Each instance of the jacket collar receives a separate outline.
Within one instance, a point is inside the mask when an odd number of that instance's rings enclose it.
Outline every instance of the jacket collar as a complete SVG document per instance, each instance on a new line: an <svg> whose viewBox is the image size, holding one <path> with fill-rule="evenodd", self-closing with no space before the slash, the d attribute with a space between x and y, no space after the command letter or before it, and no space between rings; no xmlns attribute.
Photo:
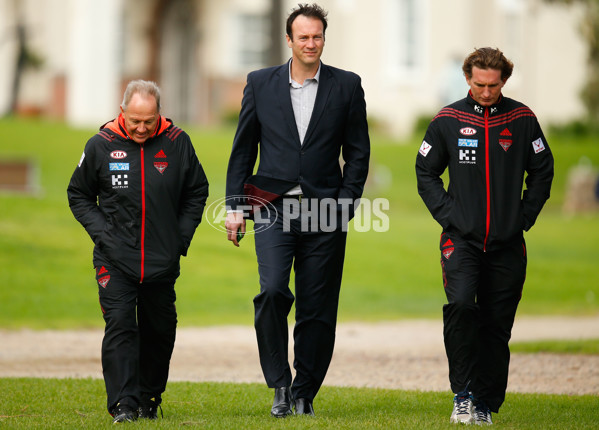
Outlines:
<svg viewBox="0 0 599 430"><path fill-rule="evenodd" d="M323 114L328 101L333 84L332 75L330 69L321 62L319 81L319 85L312 114L306 134L304 139L304 143L309 142L310 138Z"/></svg>
<svg viewBox="0 0 599 430"><path fill-rule="evenodd" d="M299 135L296 124L291 100L291 96L289 87L290 67L291 62L289 60L287 63L281 66L278 75L278 81L277 88L279 108L282 112L286 122L294 139L299 145L300 143Z"/></svg>
<svg viewBox="0 0 599 430"><path fill-rule="evenodd" d="M469 89L466 100L467 104L469 104L478 115L483 115L485 111L485 107L482 106L477 102L473 99L472 95ZM499 113L502 109L504 103L504 98L502 94L500 94L498 101L494 104L488 107L488 111L490 116Z"/></svg>
<svg viewBox="0 0 599 430"><path fill-rule="evenodd" d="M118 117L113 120L106 123L100 127L100 130L106 129L110 130L119 136L127 140L132 140L128 134L125 127L125 122L124 117L121 112ZM158 120L158 124L153 134L149 138L155 137L163 133L173 124L171 120L161 115Z"/></svg>

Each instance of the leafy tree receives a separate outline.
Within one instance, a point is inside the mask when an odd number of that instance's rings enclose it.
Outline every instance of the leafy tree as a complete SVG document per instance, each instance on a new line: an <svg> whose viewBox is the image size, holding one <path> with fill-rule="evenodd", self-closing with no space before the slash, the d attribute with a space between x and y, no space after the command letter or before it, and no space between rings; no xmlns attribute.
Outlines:
<svg viewBox="0 0 599 430"><path fill-rule="evenodd" d="M590 123L595 125L599 124L599 0L543 0L547 3L572 5L573 4L582 4L586 10L580 28L582 34L587 43L588 56L587 60L588 64L588 75L587 82L581 93L581 98L586 107Z"/></svg>

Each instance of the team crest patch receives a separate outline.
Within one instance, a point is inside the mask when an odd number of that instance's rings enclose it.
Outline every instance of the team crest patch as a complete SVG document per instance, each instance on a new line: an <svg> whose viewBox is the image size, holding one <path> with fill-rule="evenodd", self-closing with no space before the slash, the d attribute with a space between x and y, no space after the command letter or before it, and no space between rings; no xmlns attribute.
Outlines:
<svg viewBox="0 0 599 430"><path fill-rule="evenodd" d="M538 138L538 139L532 142L533 148L535 153L539 153L546 149L545 148L542 138Z"/></svg>
<svg viewBox="0 0 599 430"><path fill-rule="evenodd" d="M419 150L419 153L425 157L429 154L428 153L432 147L433 146L427 143L424 139Z"/></svg>
<svg viewBox="0 0 599 430"><path fill-rule="evenodd" d="M442 251L443 256L447 259L449 259L453 253L454 251L454 247L450 247L445 249Z"/></svg>
<svg viewBox="0 0 599 430"><path fill-rule="evenodd" d="M110 280L110 275L108 275L98 279L98 282L101 287L106 288L107 285Z"/></svg>
<svg viewBox="0 0 599 430"><path fill-rule="evenodd" d="M162 175L168 166L168 162L154 162L154 165L155 167Z"/></svg>
<svg viewBox="0 0 599 430"><path fill-rule="evenodd" d="M510 148L512 144L512 140L503 139L499 139L499 143L506 152Z"/></svg>

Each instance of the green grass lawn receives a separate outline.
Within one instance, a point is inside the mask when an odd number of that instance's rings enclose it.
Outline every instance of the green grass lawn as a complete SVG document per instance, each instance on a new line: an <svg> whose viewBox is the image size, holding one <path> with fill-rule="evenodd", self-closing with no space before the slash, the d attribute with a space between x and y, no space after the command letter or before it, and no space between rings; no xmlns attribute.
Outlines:
<svg viewBox="0 0 599 430"><path fill-rule="evenodd" d="M269 416L273 392L260 384L236 384L171 382L168 386L163 398L164 419L159 418L156 422L140 421L125 426L133 428L169 429L174 428L235 429L452 429L459 428L448 422L452 407L452 395L448 392L425 392L352 388L323 387L314 404L316 417L289 417L285 419L276 419ZM111 418L106 411L103 381L87 379L19 379L0 379L0 427L10 429L34 429L112 428ZM596 396L566 396L508 393L500 414L493 415L494 424L499 428L512 429L596 429L599 418Z"/></svg>
<svg viewBox="0 0 599 430"><path fill-rule="evenodd" d="M38 196L0 195L0 263L3 285L0 289L0 327L62 328L103 326L91 260L92 242L69 211L65 190L86 141L96 131L71 129L61 123L18 119L1 119L0 124L0 159L30 158L39 164L42 191ZM439 265L438 240L440 230L417 195L414 165L420 137L403 144L374 135L372 139L372 163L365 198L389 198L389 232L361 232L350 230L339 314L340 321L370 321L406 318L440 318L444 296ZM526 236L529 253L529 268L519 315L596 315L599 311L599 275L596 269L599 252L599 215L565 217L561 210L568 170L584 155L599 166L599 145L596 137L587 139L550 141L556 160L556 178L551 198L535 226ZM187 258L182 259L182 274L177 283L179 325L253 324L252 298L258 293L258 280L252 236L248 236L238 250L225 240L225 235L203 222L198 229ZM226 167L234 129L207 130L187 128L210 181L209 204L224 196Z"/></svg>
<svg viewBox="0 0 599 430"><path fill-rule="evenodd" d="M530 342L510 342L510 349L512 353L546 353L567 354L590 355L599 355L599 338L594 339L560 340L534 341Z"/></svg>
<svg viewBox="0 0 599 430"><path fill-rule="evenodd" d="M66 188L86 141L96 131L71 129L60 123L4 118L0 122L0 159L32 159L39 165L42 191L36 196L0 194L0 265L2 284L0 291L0 328L78 328L103 326L91 259L92 243L82 227L74 220L66 201ZM414 161L421 137L404 144L373 135L371 174L364 197L389 199L390 230L383 233L350 231L339 314L340 321L371 321L407 318L441 318L441 307L444 302L438 254L439 226L433 221L416 192ZM305 428L364 429L417 428L450 429L451 394L445 393L349 388L323 387L315 403L317 418L293 417L279 421L268 416L273 393L262 384L223 384L171 382L164 396L165 419L157 422L136 422L134 428L202 427L212 429ZM530 262L519 315L597 315L599 311L599 276L596 263L599 252L599 215L566 217L561 212L568 170L584 155L599 166L599 145L596 137L586 139L550 141L556 160L556 175L552 197L533 230L526 235ZM204 222L199 228L187 258L182 259L182 275L177 284L179 321L181 325L253 324L252 299L259 289L252 235L236 250L223 235ZM110 428L111 420L105 409L105 393L102 380L0 378L0 427L21 429L40 428ZM598 428L597 396L564 396L508 393L502 412L493 419L501 428L526 429ZM234 129L206 130L188 128L211 184L209 204L224 195L226 167ZM513 344L516 352L544 351L597 354L597 340L581 342Z"/></svg>

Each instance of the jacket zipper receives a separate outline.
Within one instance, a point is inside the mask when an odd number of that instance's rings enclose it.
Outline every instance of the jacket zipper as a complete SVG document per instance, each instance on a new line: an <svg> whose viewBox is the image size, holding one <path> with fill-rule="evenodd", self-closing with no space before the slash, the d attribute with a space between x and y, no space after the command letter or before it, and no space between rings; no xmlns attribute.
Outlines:
<svg viewBox="0 0 599 430"><path fill-rule="evenodd" d="M141 231L141 264L140 279L139 284L143 283L144 278L145 256L145 220L146 216L145 193L145 173L144 152L144 148L142 143L141 146L141 195L142 208Z"/></svg>
<svg viewBox="0 0 599 430"><path fill-rule="evenodd" d="M485 149L486 153L485 162L486 184L486 228L484 241L483 246L483 251L486 252L486 248L487 242L489 236L490 228L490 186L490 175L489 160L490 156L489 149L489 133L488 118L489 112L488 108L485 108L484 118L485 126Z"/></svg>

